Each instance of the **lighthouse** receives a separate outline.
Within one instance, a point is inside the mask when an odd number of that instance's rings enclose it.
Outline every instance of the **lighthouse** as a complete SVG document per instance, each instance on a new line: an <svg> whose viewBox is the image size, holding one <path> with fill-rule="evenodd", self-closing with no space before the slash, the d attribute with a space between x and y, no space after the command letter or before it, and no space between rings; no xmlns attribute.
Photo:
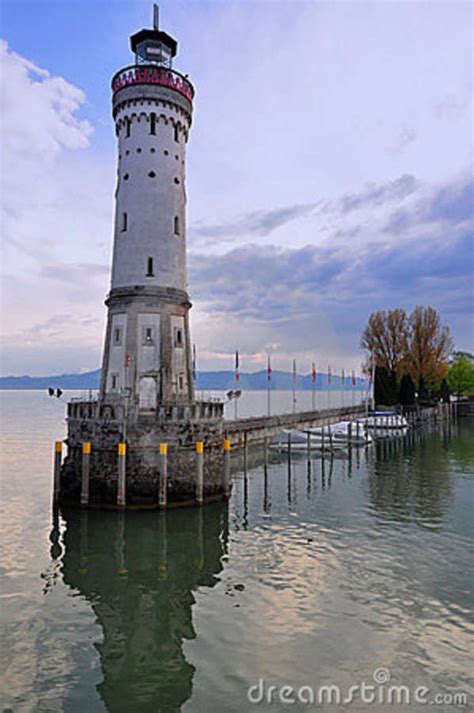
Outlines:
<svg viewBox="0 0 474 713"><path fill-rule="evenodd" d="M212 500L230 497L230 442L224 438L223 403L218 400L200 401L195 399L189 316L191 304L188 293L186 255L186 152L193 116L194 89L188 78L173 67L178 45L175 39L159 28L158 8L154 6L153 28L139 30L129 38L135 62L119 70L112 79L112 110L117 140L117 173L111 282L105 303L108 309L99 397L68 402L67 427L67 454L55 485L56 500L67 504L96 507L141 508L200 504Z"/></svg>
<svg viewBox="0 0 474 713"><path fill-rule="evenodd" d="M103 359L100 397L102 402L112 402L125 394L131 407L143 411L154 411L159 403L185 403L194 401L192 354L188 315L191 305L188 294L186 255L186 150L192 122L194 89L188 78L173 68L178 46L175 39L159 28L158 8L155 4L153 29L143 29L131 35L130 44L135 57L134 65L118 70L112 81L112 109L117 141L117 172L112 273L110 289L106 302L108 313Z"/></svg>

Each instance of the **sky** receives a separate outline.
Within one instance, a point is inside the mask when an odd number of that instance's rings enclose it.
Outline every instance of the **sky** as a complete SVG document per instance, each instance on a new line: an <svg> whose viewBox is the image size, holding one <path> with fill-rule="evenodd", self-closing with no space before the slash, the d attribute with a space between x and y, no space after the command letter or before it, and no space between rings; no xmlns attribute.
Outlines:
<svg viewBox="0 0 474 713"><path fill-rule="evenodd" d="M191 324L200 370L232 369L234 351L239 349L242 372L263 368L270 353L273 367L290 371L293 357L301 374L309 372L314 359L321 370L359 369L364 356L359 347L360 335L372 310L402 307L409 311L418 304L434 306L451 329L457 349L474 351L473 326L473 7L472 2L359 1L227 0L167 0L160 3L161 26L180 42L174 67L189 75L196 89L194 120L187 152L189 290L193 304ZM151 25L152 3L139 0L115 1L3 0L1 8L0 87L2 105L0 141L2 375L38 375L92 370L100 366L106 311L103 303L110 280L116 162L110 88L112 74L133 61L129 48L129 34Z"/></svg>

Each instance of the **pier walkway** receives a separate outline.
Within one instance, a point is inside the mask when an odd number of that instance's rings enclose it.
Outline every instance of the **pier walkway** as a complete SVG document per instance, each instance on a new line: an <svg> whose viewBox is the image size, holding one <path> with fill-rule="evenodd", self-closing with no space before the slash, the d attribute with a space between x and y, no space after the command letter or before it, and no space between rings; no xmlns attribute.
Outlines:
<svg viewBox="0 0 474 713"><path fill-rule="evenodd" d="M255 443L260 442L267 438L271 438L277 435L284 429L298 429L325 426L339 421L360 418L366 415L366 405L361 405L318 410L268 416L263 416L224 421L225 436L235 445L242 441L249 443Z"/></svg>

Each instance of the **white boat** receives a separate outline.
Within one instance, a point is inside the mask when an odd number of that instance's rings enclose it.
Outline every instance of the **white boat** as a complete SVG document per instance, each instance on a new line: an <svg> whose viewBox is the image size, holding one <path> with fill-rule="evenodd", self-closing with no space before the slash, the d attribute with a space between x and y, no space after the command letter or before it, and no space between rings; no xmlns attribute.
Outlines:
<svg viewBox="0 0 474 713"><path fill-rule="evenodd" d="M346 421L342 421L322 427L318 427L303 429L304 433L308 433L322 440L324 434L325 444L331 441L342 442L353 445L366 445L372 442L372 437L366 431L364 427L356 422Z"/></svg>
<svg viewBox="0 0 474 713"><path fill-rule="evenodd" d="M310 437L310 443L311 449L318 450L322 450L323 446L323 439L317 434L312 434L305 431L296 430L292 431L288 430L284 430L279 434L273 438L269 446L272 450L287 451L289 442L291 442L291 451L306 451L308 447L308 434ZM327 435L324 440L324 450L341 450L348 446L347 440L343 441L334 439L331 444Z"/></svg>
<svg viewBox="0 0 474 713"><path fill-rule="evenodd" d="M362 424L368 429L374 430L403 429L408 428L408 423L405 417L394 412L372 412L368 417L357 420Z"/></svg>

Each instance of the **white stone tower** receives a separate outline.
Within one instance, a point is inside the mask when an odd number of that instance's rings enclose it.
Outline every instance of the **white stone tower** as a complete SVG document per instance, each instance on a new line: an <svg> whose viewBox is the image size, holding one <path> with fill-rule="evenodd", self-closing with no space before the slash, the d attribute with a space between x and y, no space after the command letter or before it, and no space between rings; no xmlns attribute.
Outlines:
<svg viewBox="0 0 474 713"><path fill-rule="evenodd" d="M131 48L135 55L135 64L120 70L112 79L113 113L118 141L118 160L115 223L111 288L106 301L108 316L103 359L100 401L107 403L126 397L130 406L141 412L154 411L159 404L189 403L195 400L188 313L191 306L187 292L185 156L192 119L194 89L186 77L172 69L172 61L177 51L177 42L158 27L158 7L154 5L154 29L144 29L131 36Z"/></svg>

